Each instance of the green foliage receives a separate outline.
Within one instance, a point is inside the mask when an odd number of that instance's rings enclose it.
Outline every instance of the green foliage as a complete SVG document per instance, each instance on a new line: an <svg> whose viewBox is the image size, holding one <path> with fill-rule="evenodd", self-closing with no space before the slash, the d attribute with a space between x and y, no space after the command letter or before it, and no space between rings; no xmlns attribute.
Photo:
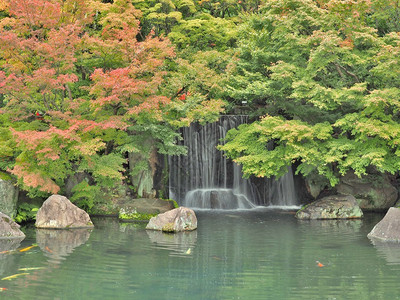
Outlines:
<svg viewBox="0 0 400 300"><path fill-rule="evenodd" d="M174 208L179 208L179 206L177 202L175 200L171 199L162 199L169 202L172 202L174 206Z"/></svg>
<svg viewBox="0 0 400 300"><path fill-rule="evenodd" d="M119 219L122 221L128 222L131 221L147 221L156 216L158 214L145 214L136 212L136 211L127 213L129 212L120 211L119 215Z"/></svg>
<svg viewBox="0 0 400 300"><path fill-rule="evenodd" d="M76 172L84 172L89 180L79 184L74 190L73 200L80 206L91 211L98 201L110 201L120 193L116 187L129 182L127 156L137 152L142 159L149 159L149 153L184 154L186 149L175 144L180 137L177 132L178 126L186 126L193 121L215 120L221 110L222 102L204 95L207 91L192 96L186 101L175 96L177 91L165 84L166 72L165 62L174 64L175 53L168 39L150 34L141 35L139 25L142 14L129 0L111 1L104 2L99 0L74 2L55 0L51 10L42 10L47 1L33 1L29 10L25 10L26 2L10 0L10 12L6 6L0 8L9 17L0 21L0 97L1 101L0 128L0 170L16 177L19 187L29 192L29 196L47 196L64 190L65 182ZM146 1L135 4L142 9L145 20L143 33L154 25L167 34L170 27L196 12L195 5L192 1L175 1ZM152 140L150 146L144 147L143 140ZM153 22L147 28L147 21Z"/></svg>
<svg viewBox="0 0 400 300"><path fill-rule="evenodd" d="M73 203L90 214L92 210L96 204L98 205L102 203L103 195L100 185L91 185L85 180L74 186L73 191L73 195L70 199Z"/></svg>
<svg viewBox="0 0 400 300"><path fill-rule="evenodd" d="M20 223L26 222L33 221L36 219L36 214L40 207L35 204L25 202L20 204L17 208L17 213L15 218L15 222Z"/></svg>
<svg viewBox="0 0 400 300"><path fill-rule="evenodd" d="M178 25L174 26L168 36L175 45L181 50L192 48L199 50L208 50L214 48L222 51L232 47L234 47L237 34L236 30L237 26L234 22L230 20L213 17L207 14L203 14L194 19L186 20L182 20Z"/></svg>
<svg viewBox="0 0 400 300"><path fill-rule="evenodd" d="M315 172L327 178L333 186L338 182L338 177L353 169L358 176L366 174L370 165L381 172L396 173L400 167L398 133L400 129L399 114L400 77L398 73L400 42L398 34L389 33L381 37L375 30L366 24L366 15L370 11L366 2L354 2L347 7L335 2L320 6L314 1L292 0L267 2L258 15L251 16L241 29L242 37L239 41L239 60L225 92L237 103L247 99L252 107L266 115L253 124L244 125L228 134L226 144L219 147L242 166L246 175L266 176L283 175L287 166L296 163L298 172L306 176Z"/></svg>

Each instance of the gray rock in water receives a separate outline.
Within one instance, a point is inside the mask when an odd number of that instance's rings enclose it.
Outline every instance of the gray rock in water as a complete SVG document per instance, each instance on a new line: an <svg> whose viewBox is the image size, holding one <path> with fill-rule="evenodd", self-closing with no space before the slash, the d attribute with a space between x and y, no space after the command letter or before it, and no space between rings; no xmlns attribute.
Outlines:
<svg viewBox="0 0 400 300"><path fill-rule="evenodd" d="M20 225L16 223L8 216L3 213L0 212L0 238L24 238L25 234L20 230Z"/></svg>
<svg viewBox="0 0 400 300"><path fill-rule="evenodd" d="M374 239L378 239L382 241L389 242L400 242L400 208L391 207L381 221L375 225L371 232L368 235L369 238Z"/></svg>
<svg viewBox="0 0 400 300"><path fill-rule="evenodd" d="M359 218L363 217L363 213L357 203L355 198L350 195L333 195L325 197L306 206L299 210L296 214L296 218L301 219L340 219Z"/></svg>
<svg viewBox="0 0 400 300"><path fill-rule="evenodd" d="M90 228L94 227L92 222L88 214L83 210L79 208L70 202L66 197L59 195L52 195L44 202L42 206L37 213L35 226L38 228L67 229L76 228Z"/></svg>
<svg viewBox="0 0 400 300"><path fill-rule="evenodd" d="M0 179L0 211L9 216L12 218L14 218L16 214L16 207L18 199L18 188L14 186L12 182L8 180L4 180Z"/></svg>
<svg viewBox="0 0 400 300"><path fill-rule="evenodd" d="M174 209L158 215L155 217L151 218L145 229L160 230L166 232L175 232L195 230L197 227L197 219L195 214L193 210L185 207L181 207Z"/></svg>

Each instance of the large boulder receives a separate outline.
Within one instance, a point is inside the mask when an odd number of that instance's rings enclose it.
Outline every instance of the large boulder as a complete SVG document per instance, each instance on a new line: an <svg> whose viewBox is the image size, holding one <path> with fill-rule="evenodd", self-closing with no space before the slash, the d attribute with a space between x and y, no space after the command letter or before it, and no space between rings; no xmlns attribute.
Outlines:
<svg viewBox="0 0 400 300"><path fill-rule="evenodd" d="M360 178L353 173L355 172L349 172L341 178L340 182L336 187L337 193L348 195L353 195L356 199L361 209L366 210L378 210L387 209L395 204L398 197L398 190L391 183L391 178L389 174L376 173L364 176Z"/></svg>
<svg viewBox="0 0 400 300"><path fill-rule="evenodd" d="M197 227L197 219L195 214L193 210L185 207L181 207L174 209L158 215L150 219L149 223L146 227L146 229L159 230L166 232L175 232L195 230Z"/></svg>
<svg viewBox="0 0 400 300"><path fill-rule="evenodd" d="M332 195L323 198L308 205L299 210L296 214L296 218L301 219L342 219L359 218L363 217L363 213L357 203L355 198L350 195Z"/></svg>
<svg viewBox="0 0 400 300"><path fill-rule="evenodd" d="M6 180L0 179L0 211L9 216L12 218L14 218L16 214L16 209L18 198L18 189L10 180Z"/></svg>
<svg viewBox="0 0 400 300"><path fill-rule="evenodd" d="M38 228L67 229L76 228L92 228L93 224L88 214L83 210L79 208L70 202L66 197L59 195L52 195L44 202L42 206L37 213L35 226Z"/></svg>
<svg viewBox="0 0 400 300"><path fill-rule="evenodd" d="M381 221L375 225L371 232L367 236L372 239L376 239L387 242L387 241L392 242L400 242L400 208L391 207Z"/></svg>
<svg viewBox="0 0 400 300"><path fill-rule="evenodd" d="M20 230L20 225L16 223L8 216L3 213L0 212L0 238L24 238L25 234Z"/></svg>

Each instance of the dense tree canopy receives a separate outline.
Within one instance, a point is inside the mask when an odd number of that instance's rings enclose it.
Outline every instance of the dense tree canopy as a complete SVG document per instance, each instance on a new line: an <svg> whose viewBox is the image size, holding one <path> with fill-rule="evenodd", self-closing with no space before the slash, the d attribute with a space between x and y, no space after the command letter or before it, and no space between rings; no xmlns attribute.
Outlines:
<svg viewBox="0 0 400 300"><path fill-rule="evenodd" d="M222 101L212 101L194 90L190 96L183 98L178 95L178 87L172 91L163 85L166 74L166 62L175 58L175 53L168 39L155 36L153 32L138 42L140 12L127 0L115 1L111 4L98 1L65 1L25 0L23 1L4 1L3 12L7 15L0 21L0 47L1 51L0 90L2 102L0 125L2 133L0 149L1 169L16 176L21 187L30 191L32 196L44 193L57 193L64 185L67 178L77 172L89 173L91 179L82 183L79 188L92 192L93 199L123 180L127 174L125 169L127 152L148 152L150 148L143 149L143 140L152 139L151 147L165 154L183 154L185 150L175 144L179 136L175 129L197 120L214 120L221 110Z"/></svg>
<svg viewBox="0 0 400 300"><path fill-rule="evenodd" d="M265 115L258 121L248 125L243 125L237 130L230 132L227 144L221 147L229 156L242 165L245 173L260 176L282 175L291 163L298 163L297 171L306 176L314 171L328 178L333 186L340 176L353 169L357 175L366 174L368 167L372 166L382 172L396 173L400 166L399 131L399 104L400 88L399 64L400 36L398 32L389 32L382 34L368 23L372 16L373 7L369 1L332 1L321 3L309 0L270 1L242 27L242 37L239 48L240 56L236 69L226 89L233 101L248 100L253 107Z"/></svg>
<svg viewBox="0 0 400 300"><path fill-rule="evenodd" d="M296 164L298 172L304 175L317 174L328 179L333 186L340 176L351 170L361 176L371 168L383 172L397 173L400 167L399 130L400 63L399 2L390 0L251 0L247 1L135 0L0 0L0 175L15 178L21 188L36 196L65 191L69 179L75 174L85 174L73 190L75 199L86 198L83 205L93 206L96 199L112 196L114 187L123 182L136 190L135 182L129 180L130 174L144 168L154 152L171 155L185 153L185 149L178 146L179 128L194 122L213 122L224 110L231 114L236 105L246 102L250 114L256 121L231 131L221 149L242 166L246 175L267 176L282 175L290 164ZM134 169L128 166L127 157L133 154L136 160Z"/></svg>

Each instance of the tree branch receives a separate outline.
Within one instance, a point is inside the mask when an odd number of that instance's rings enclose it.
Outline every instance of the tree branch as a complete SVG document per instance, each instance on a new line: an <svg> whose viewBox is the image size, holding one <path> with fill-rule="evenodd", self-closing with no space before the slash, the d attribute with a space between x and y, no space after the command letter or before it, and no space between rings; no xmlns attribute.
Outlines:
<svg viewBox="0 0 400 300"><path fill-rule="evenodd" d="M361 82L360 81L357 75L349 71L344 67L338 63L336 63L338 62L334 63L338 71L342 77L343 79L343 73L339 71L341 70L339 69L341 69L348 75L352 77L356 80L357 83Z"/></svg>

